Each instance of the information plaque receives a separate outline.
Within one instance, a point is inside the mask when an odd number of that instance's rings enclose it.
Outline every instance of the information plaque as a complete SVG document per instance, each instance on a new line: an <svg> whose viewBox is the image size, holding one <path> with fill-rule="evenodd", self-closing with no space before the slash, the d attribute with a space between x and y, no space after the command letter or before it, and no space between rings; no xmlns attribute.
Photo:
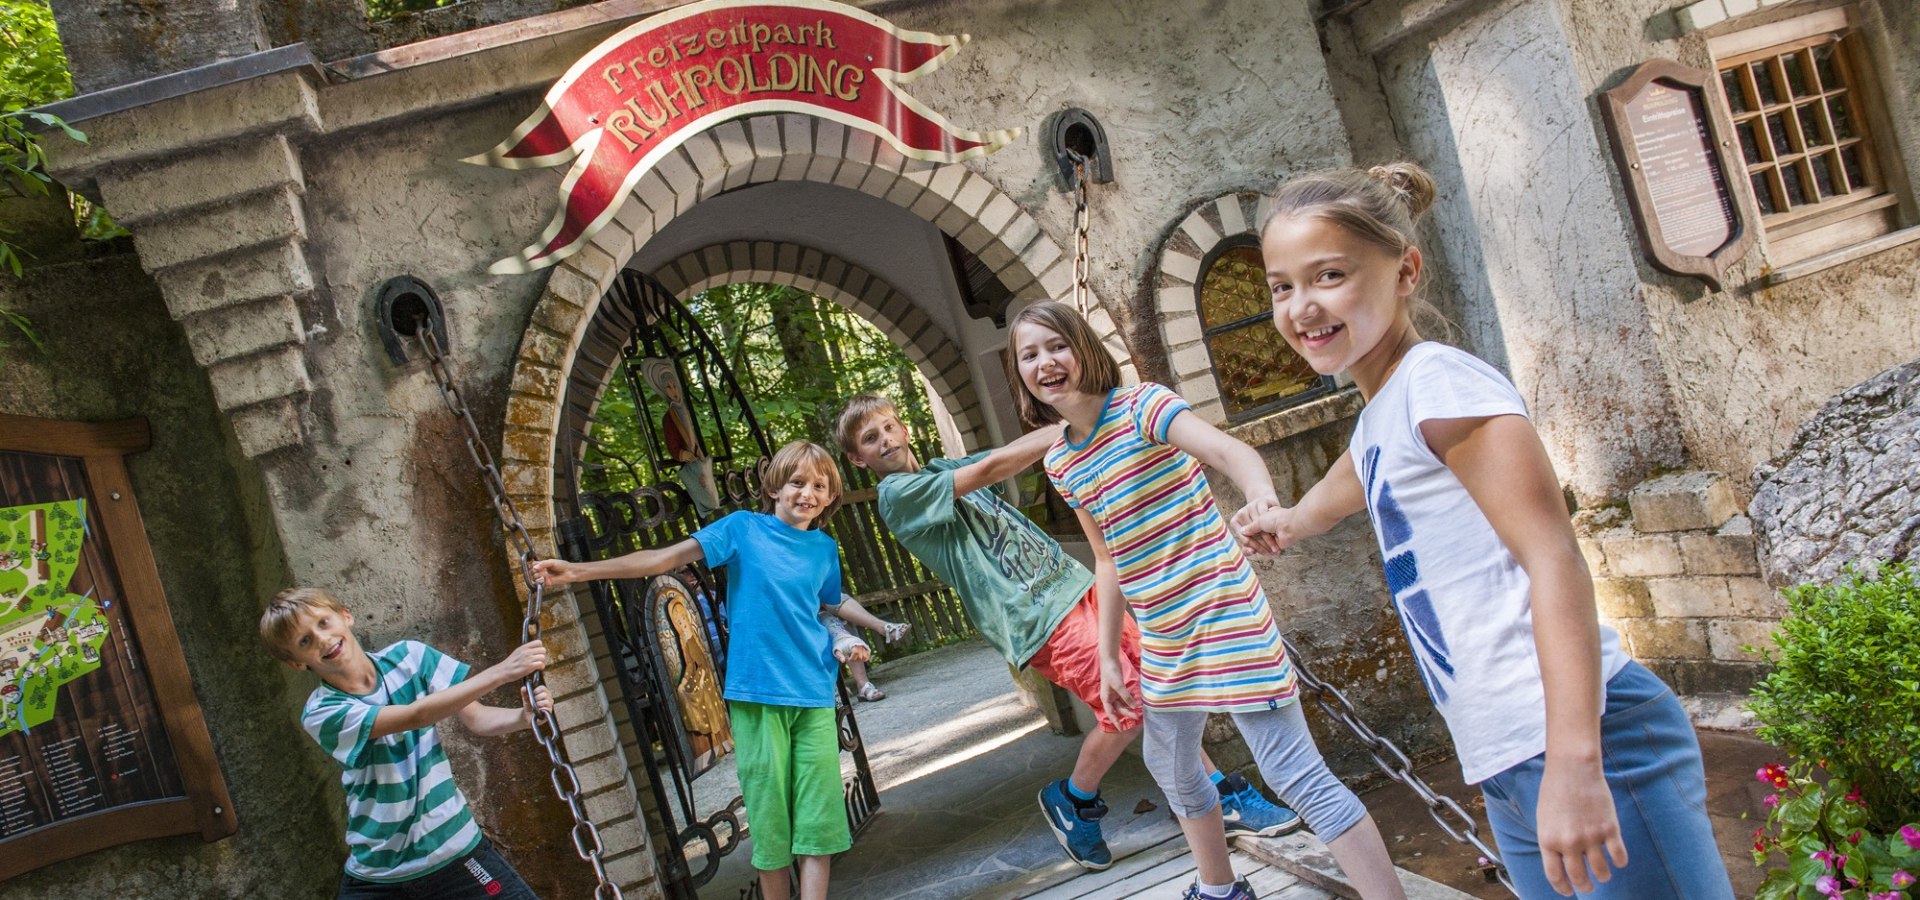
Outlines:
<svg viewBox="0 0 1920 900"><path fill-rule="evenodd" d="M1729 173L1744 172L1733 155L1710 85L1712 74L1662 59L1643 63L1620 85L1602 93L1600 107L1618 168L1622 174L1644 253L1656 267L1671 273L1699 278L1720 291L1726 270L1750 248L1755 238L1730 185Z"/></svg>
<svg viewBox="0 0 1920 900"><path fill-rule="evenodd" d="M0 415L0 879L128 841L190 833L213 841L233 834L237 823L192 687L122 457L146 448L149 436L144 420L94 425Z"/></svg>

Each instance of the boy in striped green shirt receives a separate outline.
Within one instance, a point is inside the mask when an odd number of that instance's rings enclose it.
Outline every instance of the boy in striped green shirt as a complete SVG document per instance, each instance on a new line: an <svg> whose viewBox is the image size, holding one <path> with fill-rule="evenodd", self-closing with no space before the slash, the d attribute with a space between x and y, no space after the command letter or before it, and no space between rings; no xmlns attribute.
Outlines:
<svg viewBox="0 0 1920 900"><path fill-rule="evenodd" d="M486 898L490 900L534 900L535 895L482 835L455 783L435 725L453 715L478 736L498 736L531 727L529 710L482 705L480 697L546 666L547 654L540 641L527 642L498 664L478 672L421 642L404 640L369 654L352 633L353 614L322 588L291 588L278 594L263 613L259 630L270 652L292 668L312 671L322 679L302 709L302 726L341 767L347 802L347 859L338 896L342 900L382 898ZM551 711L551 700L543 686L533 697L538 708Z"/></svg>

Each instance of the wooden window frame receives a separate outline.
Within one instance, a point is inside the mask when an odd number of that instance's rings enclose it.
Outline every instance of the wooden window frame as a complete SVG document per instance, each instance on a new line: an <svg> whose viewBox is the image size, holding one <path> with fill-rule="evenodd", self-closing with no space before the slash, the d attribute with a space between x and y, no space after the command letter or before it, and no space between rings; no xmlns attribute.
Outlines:
<svg viewBox="0 0 1920 900"><path fill-rule="evenodd" d="M1797 263L1880 238L1904 227L1906 187L1872 52L1844 5L1723 35L1707 41L1727 132L1733 138L1732 157L1737 161L1743 190L1753 193L1752 176L1765 172L1771 180L1770 190L1781 190L1779 158L1799 167L1805 157L1857 147L1864 184L1873 189L1816 200L1781 212L1765 213L1759 196L1753 202L1770 262L1777 266ZM1836 47L1834 65L1845 85L1838 89L1822 84L1817 96L1827 98L1844 93L1857 138L1842 139L1832 132L1828 103L1821 101L1816 112L1817 124L1831 141L1816 144L1810 155L1798 110L1807 103L1804 96L1780 96L1771 104L1762 103L1746 69L1753 63L1829 45ZM1757 136L1763 161L1749 164L1739 136L1742 123L1761 122L1763 133ZM1783 115L1790 147L1780 152L1764 129L1768 117ZM1737 71L1747 112L1735 113L1734 98L1727 96L1725 75ZM1816 182L1802 185L1805 192L1818 194ZM1774 78L1783 75L1775 63Z"/></svg>
<svg viewBox="0 0 1920 900"><path fill-rule="evenodd" d="M1228 423L1239 423L1251 420L1331 394L1339 387L1332 376L1318 375L1312 387L1236 413L1228 409L1227 392L1219 383L1218 372L1219 362L1214 352L1214 340L1221 335L1260 325L1272 328L1271 312L1245 317L1235 321L1212 327L1205 326L1207 311L1204 294L1208 276L1221 257L1233 250L1245 247L1259 248L1258 234L1243 233L1226 237L1209 249L1203 258L1194 285L1195 311L1202 326L1202 340L1214 369L1216 386L1220 386L1221 407Z"/></svg>

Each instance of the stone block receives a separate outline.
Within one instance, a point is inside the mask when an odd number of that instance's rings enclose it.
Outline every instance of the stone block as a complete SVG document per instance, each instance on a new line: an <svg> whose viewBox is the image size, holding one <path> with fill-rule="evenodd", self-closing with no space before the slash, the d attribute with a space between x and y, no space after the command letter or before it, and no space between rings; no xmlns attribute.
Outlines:
<svg viewBox="0 0 1920 900"><path fill-rule="evenodd" d="M1687 573L1697 575L1756 575L1760 570L1750 520L1744 516L1736 516L1715 533L1683 533L1678 536L1679 549Z"/></svg>
<svg viewBox="0 0 1920 900"><path fill-rule="evenodd" d="M1786 615L1787 609L1784 597L1776 590L1759 577L1728 577L1727 581L1729 596L1729 615L1743 617L1770 619L1778 619Z"/></svg>
<svg viewBox="0 0 1920 900"><path fill-rule="evenodd" d="M298 401L290 397L284 397L261 404L228 411L241 451L250 458L257 458L277 450L300 445L303 441L304 434Z"/></svg>
<svg viewBox="0 0 1920 900"><path fill-rule="evenodd" d="M1196 209L1183 220L1179 227L1181 231L1203 250L1211 248L1221 240L1220 232L1205 217L1202 209Z"/></svg>
<svg viewBox="0 0 1920 900"><path fill-rule="evenodd" d="M1182 317L1169 317L1163 323L1163 330L1168 347L1176 347L1181 345L1201 341L1203 333L1197 316L1184 316Z"/></svg>
<svg viewBox="0 0 1920 900"><path fill-rule="evenodd" d="M574 728L597 721L605 721L607 708L604 696L597 690L589 690L570 697L555 699L555 715L563 731L570 728Z"/></svg>
<svg viewBox="0 0 1920 900"><path fill-rule="evenodd" d="M624 897L646 897L660 895L662 891L656 886L657 874L650 846L607 861L605 867L609 878L619 886Z"/></svg>
<svg viewBox="0 0 1920 900"><path fill-rule="evenodd" d="M1627 528L1614 528L1597 536L1597 542L1605 557L1606 569L1614 577L1644 577L1678 575L1685 571L1675 540L1667 535L1640 535Z"/></svg>
<svg viewBox="0 0 1920 900"><path fill-rule="evenodd" d="M1707 28L1728 18L1720 0L1696 0L1698 1L1682 8L1675 13L1684 33Z"/></svg>
<svg viewBox="0 0 1920 900"><path fill-rule="evenodd" d="M302 248L295 242L285 242L246 250L214 260L198 260L154 273L171 313L177 319L273 297L304 294L313 289L314 281Z"/></svg>
<svg viewBox="0 0 1920 900"><path fill-rule="evenodd" d="M615 823L599 829L602 848L606 856L646 847L646 831L637 818Z"/></svg>
<svg viewBox="0 0 1920 900"><path fill-rule="evenodd" d="M614 730L604 721L593 721L571 730L563 729L562 738L563 747L569 760L593 758L611 752L614 748Z"/></svg>
<svg viewBox="0 0 1920 900"><path fill-rule="evenodd" d="M1742 647L1751 646L1760 649L1771 649L1775 646L1774 635L1780 621L1771 619L1721 619L1707 623L1712 654L1715 659L1745 662L1756 662L1761 660L1760 654L1744 651Z"/></svg>
<svg viewBox="0 0 1920 900"><path fill-rule="evenodd" d="M155 219L277 187L298 191L303 188L303 173L292 147L284 135L271 136L237 143L222 149L180 158L161 164L134 169L121 176L117 170L102 173L98 183L104 199L118 222L134 230Z"/></svg>
<svg viewBox="0 0 1920 900"><path fill-rule="evenodd" d="M1577 544L1588 568L1590 574L1597 579L1604 577L1610 574L1606 564L1604 553L1597 541L1589 538L1578 538Z"/></svg>
<svg viewBox="0 0 1920 900"><path fill-rule="evenodd" d="M232 410L307 391L311 388L304 357L299 347L293 346L217 363L207 368L209 378L218 406L224 410Z"/></svg>
<svg viewBox="0 0 1920 900"><path fill-rule="evenodd" d="M1178 252L1170 251L1162 256L1162 271L1167 274L1190 284L1197 283L1200 275L1199 270L1201 259Z"/></svg>
<svg viewBox="0 0 1920 900"><path fill-rule="evenodd" d="M1718 472L1688 472L1659 477L1643 482L1631 491L1628 499L1635 530L1644 533L1658 533L1689 530L1717 529L1741 511L1729 481Z"/></svg>
<svg viewBox="0 0 1920 900"><path fill-rule="evenodd" d="M632 792L626 789L626 785L619 785L587 797L583 803L589 820L597 823L610 823L634 814L635 804Z"/></svg>
<svg viewBox="0 0 1920 900"><path fill-rule="evenodd" d="M182 324L195 360L202 366L210 366L221 361L245 356L276 347L303 343L303 334L299 312L292 298L282 296L270 298L242 306L231 307L184 319Z"/></svg>
<svg viewBox="0 0 1920 900"><path fill-rule="evenodd" d="M1656 660L1645 661L1645 666L1662 678L1677 693L1683 696L1713 693L1747 694L1768 669L1763 664L1713 660Z"/></svg>
<svg viewBox="0 0 1920 900"><path fill-rule="evenodd" d="M570 696L599 687L598 676L592 660L585 656L562 661L551 661L543 673L547 685L554 696ZM582 633L578 639L584 647L585 639ZM579 629L567 629L579 635Z"/></svg>
<svg viewBox="0 0 1920 900"><path fill-rule="evenodd" d="M1696 619L1673 619L1657 618L1621 621L1617 624L1629 654L1638 659L1704 659L1712 656L1706 622Z"/></svg>
<svg viewBox="0 0 1920 900"><path fill-rule="evenodd" d="M203 210L156 219L141 226L133 236L143 267L152 273L197 259L221 255L235 250L292 240L303 241L307 235L300 195L294 186L280 185L263 192Z"/></svg>
<svg viewBox="0 0 1920 900"><path fill-rule="evenodd" d="M1647 583L1638 579L1600 578L1594 580L1594 592L1597 610L1601 616L1610 619L1631 619L1651 616L1655 613Z"/></svg>
<svg viewBox="0 0 1920 900"><path fill-rule="evenodd" d="M1702 577L1649 578L1646 583L1656 615L1667 618L1692 618L1725 616L1734 612L1725 577Z"/></svg>

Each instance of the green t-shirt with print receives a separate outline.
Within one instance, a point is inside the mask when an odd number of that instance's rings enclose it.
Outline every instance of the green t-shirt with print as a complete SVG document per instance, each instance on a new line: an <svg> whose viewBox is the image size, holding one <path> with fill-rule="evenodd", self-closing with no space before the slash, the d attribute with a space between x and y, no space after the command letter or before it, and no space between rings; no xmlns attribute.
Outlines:
<svg viewBox="0 0 1920 900"><path fill-rule="evenodd" d="M878 485L879 513L898 540L938 577L957 592L967 612L986 640L1010 662L1022 666L1040 649L1065 615L1093 586L1093 573L1066 553L1060 545L989 486L956 498L954 488L954 471L985 458L985 452L961 459L935 459L916 472L889 474Z"/></svg>

